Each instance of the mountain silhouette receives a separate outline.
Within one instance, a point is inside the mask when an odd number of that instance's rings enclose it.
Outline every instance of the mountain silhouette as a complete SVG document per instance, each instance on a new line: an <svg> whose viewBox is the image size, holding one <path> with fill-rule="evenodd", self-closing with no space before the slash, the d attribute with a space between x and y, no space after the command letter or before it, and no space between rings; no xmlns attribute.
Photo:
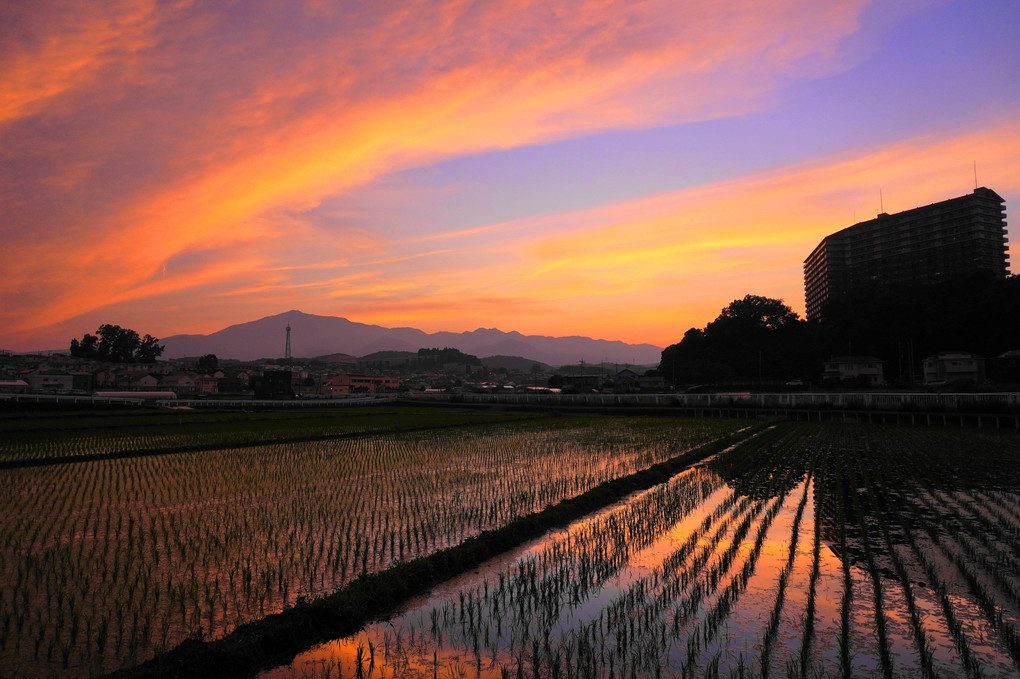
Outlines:
<svg viewBox="0 0 1020 679"><path fill-rule="evenodd" d="M391 328L354 322L341 317L314 315L292 310L284 313L228 327L208 335L176 335L160 339L165 346L164 359L214 354L223 359L254 360L260 358L278 358L283 356L286 342L286 326L291 326L292 356L310 357L339 353L361 356L379 351L416 351L420 348L453 348L481 357L497 355L520 356L552 365L575 364L579 361L645 365L658 364L662 348L649 344L635 344L577 336L557 337L530 335L484 328L462 333L446 332L429 333L410 327Z"/></svg>

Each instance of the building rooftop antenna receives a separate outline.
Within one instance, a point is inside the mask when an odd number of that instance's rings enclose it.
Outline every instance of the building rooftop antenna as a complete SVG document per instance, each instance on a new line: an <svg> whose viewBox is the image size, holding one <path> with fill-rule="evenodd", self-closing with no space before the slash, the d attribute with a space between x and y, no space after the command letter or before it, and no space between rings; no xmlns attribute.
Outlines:
<svg viewBox="0 0 1020 679"><path fill-rule="evenodd" d="M973 161L974 182L974 186L975 190L978 188L978 180L976 166L976 160Z"/></svg>
<svg viewBox="0 0 1020 679"><path fill-rule="evenodd" d="M291 328L289 324L286 327L286 338L285 355L285 359L288 363L292 358L291 353Z"/></svg>

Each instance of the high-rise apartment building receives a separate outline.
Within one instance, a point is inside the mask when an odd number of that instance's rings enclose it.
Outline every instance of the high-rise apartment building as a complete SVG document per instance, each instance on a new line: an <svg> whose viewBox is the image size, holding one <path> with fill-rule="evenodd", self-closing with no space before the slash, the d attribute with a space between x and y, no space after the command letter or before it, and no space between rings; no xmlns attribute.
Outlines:
<svg viewBox="0 0 1020 679"><path fill-rule="evenodd" d="M933 284L958 274L986 270L1003 277L1008 274L1005 209L1004 200L992 190L982 187L967 195L890 215L883 213L874 219L856 224L824 238L803 263L807 319L818 319L826 303L853 289L871 286Z"/></svg>

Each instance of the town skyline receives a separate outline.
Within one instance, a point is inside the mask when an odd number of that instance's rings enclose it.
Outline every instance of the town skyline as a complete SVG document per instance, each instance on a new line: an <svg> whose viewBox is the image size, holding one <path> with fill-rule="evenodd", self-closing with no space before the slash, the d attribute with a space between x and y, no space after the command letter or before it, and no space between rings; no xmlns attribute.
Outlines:
<svg viewBox="0 0 1020 679"><path fill-rule="evenodd" d="M4 204L0 349L58 349L102 323L120 323L155 335L202 334L291 309L388 327L411 326L433 334L493 327L528 335L583 336L666 347L712 319L727 303L749 293L778 298L804 317L803 262L822 237L852 224L991 187L1013 207L1020 198L1020 48L1009 30L1020 20L1020 6L1010 2L841 3L832 7L790 0L763 7L724 1L694 9L667 3L578 7L573 15L524 3L489 8L439 3L392 12L373 6L342 12L314 1L291 13L256 4L234 12L220 7L37 3L15 11L0 56L6 98L0 102L0 204Z"/></svg>

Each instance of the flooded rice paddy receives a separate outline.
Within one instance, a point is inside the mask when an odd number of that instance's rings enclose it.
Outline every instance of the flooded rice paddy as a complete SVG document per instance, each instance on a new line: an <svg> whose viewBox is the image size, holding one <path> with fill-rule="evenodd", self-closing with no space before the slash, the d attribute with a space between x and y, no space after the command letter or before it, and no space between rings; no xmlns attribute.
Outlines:
<svg viewBox="0 0 1020 679"><path fill-rule="evenodd" d="M369 626L357 635L314 647L287 665L263 673L265 678L306 677L790 677L1018 677L1020 670L1020 441L1016 435L905 428L798 424L779 426L670 480L443 586L410 605L398 616Z"/></svg>
<svg viewBox="0 0 1020 679"><path fill-rule="evenodd" d="M585 491L601 483L676 456L747 424L740 421L563 417L532 421L347 438L137 456L0 470L0 676L93 676L139 663L190 638L215 639L298 601L331 592L363 574L434 552ZM39 458L150 446L132 427L62 437L58 448L40 444ZM276 430L268 422L258 436L294 436L295 424ZM207 443L209 439L175 434L185 443ZM240 436L229 428L215 436ZM0 459L8 443L0 436ZM429 414L442 424L442 413ZM18 456L32 452L18 446Z"/></svg>

